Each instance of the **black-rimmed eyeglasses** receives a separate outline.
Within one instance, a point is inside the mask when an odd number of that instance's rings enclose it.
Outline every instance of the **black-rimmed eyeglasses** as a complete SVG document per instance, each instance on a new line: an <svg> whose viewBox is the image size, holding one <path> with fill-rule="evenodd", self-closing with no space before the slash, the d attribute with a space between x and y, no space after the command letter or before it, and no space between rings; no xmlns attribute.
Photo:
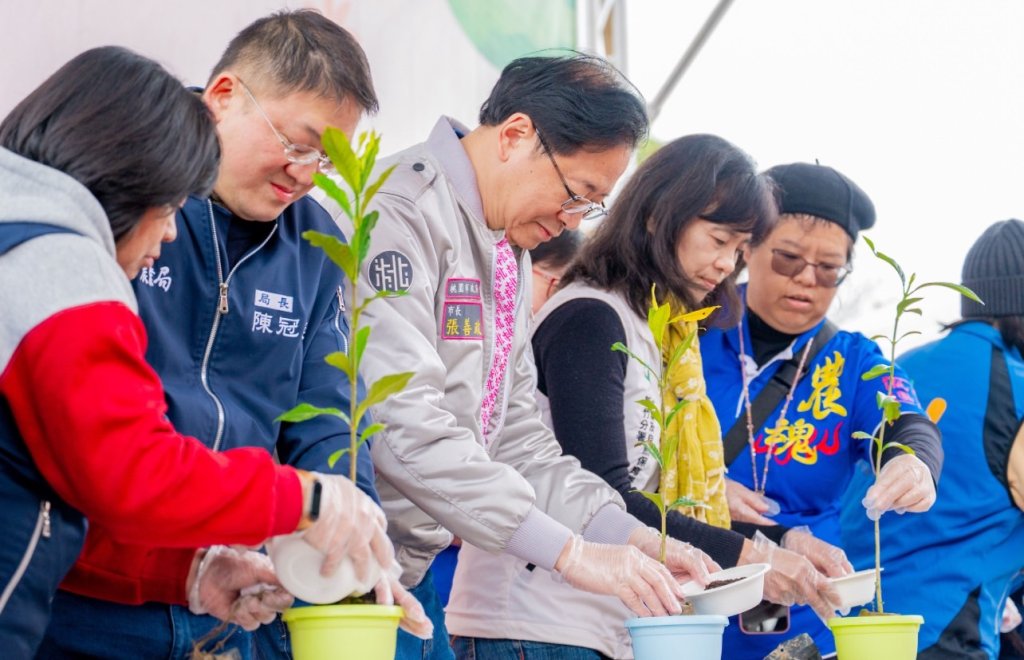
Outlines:
<svg viewBox="0 0 1024 660"><path fill-rule="evenodd" d="M563 212L574 215L581 214L583 220L595 220L606 215L607 210L603 202L597 203L573 192L570 188L554 157L552 152L539 130L536 130L537 137L560 179L569 198L560 205Z"/></svg>

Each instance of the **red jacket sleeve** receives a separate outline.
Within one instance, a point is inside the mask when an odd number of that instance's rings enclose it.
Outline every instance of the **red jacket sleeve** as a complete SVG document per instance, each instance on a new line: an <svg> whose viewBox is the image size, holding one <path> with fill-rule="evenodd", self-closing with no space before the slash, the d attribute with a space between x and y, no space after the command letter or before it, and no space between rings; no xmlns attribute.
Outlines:
<svg viewBox="0 0 1024 660"><path fill-rule="evenodd" d="M294 531L301 513L301 486L294 469L278 465L264 449L242 448L215 454L196 439L177 434L165 416L166 406L159 377L144 360L145 332L140 319L121 303L103 302L73 308L54 314L24 336L0 378L0 392L8 401L18 427L37 467L58 494L118 543L190 548L219 543L257 544L270 536Z"/></svg>

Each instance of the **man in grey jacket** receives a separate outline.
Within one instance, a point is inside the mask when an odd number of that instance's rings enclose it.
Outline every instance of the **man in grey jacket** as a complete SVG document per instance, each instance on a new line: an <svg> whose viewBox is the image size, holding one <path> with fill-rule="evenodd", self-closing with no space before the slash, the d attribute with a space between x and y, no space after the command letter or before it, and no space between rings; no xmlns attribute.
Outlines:
<svg viewBox="0 0 1024 660"><path fill-rule="evenodd" d="M440 118L427 141L380 163L397 167L374 200L380 215L362 284L363 295L402 290L408 294L375 302L362 317L373 329L374 340L362 364L368 383L396 370L416 372L407 389L374 410L377 420L388 425L372 448L380 493L404 576L436 623L432 650L403 632L397 658L452 657L429 571L431 559L451 542L453 533L479 549L516 556L519 571L554 570L568 583L586 591L617 596L639 615L678 613L679 579L691 575L702 581L713 561L684 543L672 542L666 568L656 562L659 535L625 512L622 500L601 478L582 469L576 459L562 455L554 435L541 421L534 399L535 384L526 326L530 311L526 251L591 217L603 215L603 204L649 126L643 103L623 76L598 57L574 56L521 58L508 65L481 110L479 127L471 131L449 118Z"/></svg>

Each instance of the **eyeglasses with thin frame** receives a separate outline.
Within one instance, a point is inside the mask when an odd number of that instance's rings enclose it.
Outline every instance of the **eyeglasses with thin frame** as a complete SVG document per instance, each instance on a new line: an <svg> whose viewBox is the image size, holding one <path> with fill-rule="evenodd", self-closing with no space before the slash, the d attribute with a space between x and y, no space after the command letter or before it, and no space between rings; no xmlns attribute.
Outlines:
<svg viewBox="0 0 1024 660"><path fill-rule="evenodd" d="M320 172L333 172L333 165L328 157L317 148L304 144L293 143L280 132L258 102L246 84L238 77L240 85L283 146L285 155L289 162L301 165L309 165L317 163Z"/></svg>
<svg viewBox="0 0 1024 660"><path fill-rule="evenodd" d="M539 141L559 177L564 188L569 197L561 206L563 212L573 215L582 214L582 220L595 220L606 215L607 210L603 202L597 203L573 192L570 188L551 151L538 128L536 132Z"/></svg>
<svg viewBox="0 0 1024 660"><path fill-rule="evenodd" d="M798 276L808 266L813 266L817 285L828 288L837 288L852 271L852 267L848 264L840 266L824 263L813 263L808 261L800 256L781 249L772 249L771 269L779 275L792 278Z"/></svg>

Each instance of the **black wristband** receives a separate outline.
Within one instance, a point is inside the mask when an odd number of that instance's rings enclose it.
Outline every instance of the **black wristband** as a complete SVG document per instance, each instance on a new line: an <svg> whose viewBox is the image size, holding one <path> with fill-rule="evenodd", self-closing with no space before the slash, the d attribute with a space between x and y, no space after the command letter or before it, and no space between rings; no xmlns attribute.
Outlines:
<svg viewBox="0 0 1024 660"><path fill-rule="evenodd" d="M314 522L319 518L322 490L322 484L318 479L314 479L313 481L310 499L310 508L307 517L309 521Z"/></svg>

